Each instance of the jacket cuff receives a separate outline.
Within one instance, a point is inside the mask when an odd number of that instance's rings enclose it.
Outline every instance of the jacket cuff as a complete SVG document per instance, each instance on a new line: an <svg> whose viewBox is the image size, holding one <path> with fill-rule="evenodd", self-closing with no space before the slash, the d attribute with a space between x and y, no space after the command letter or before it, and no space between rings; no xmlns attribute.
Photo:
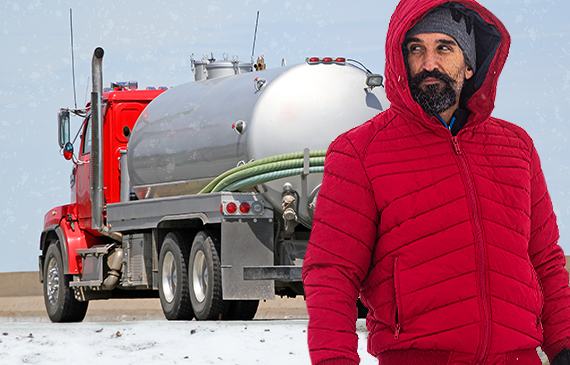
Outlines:
<svg viewBox="0 0 570 365"><path fill-rule="evenodd" d="M551 361L565 348L566 348L570 349L570 338L567 337L547 346L544 346L542 349L547 356L550 361Z"/></svg>
<svg viewBox="0 0 570 365"><path fill-rule="evenodd" d="M328 359L318 363L318 364L315 365L358 365L358 362L348 358L334 358L332 359Z"/></svg>

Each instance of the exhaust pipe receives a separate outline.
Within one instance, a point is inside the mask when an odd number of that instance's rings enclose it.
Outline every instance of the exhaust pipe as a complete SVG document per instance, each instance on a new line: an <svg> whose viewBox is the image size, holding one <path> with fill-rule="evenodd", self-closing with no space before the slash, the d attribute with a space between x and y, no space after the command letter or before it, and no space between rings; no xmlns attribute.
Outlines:
<svg viewBox="0 0 570 365"><path fill-rule="evenodd" d="M91 179L90 194L92 209L92 229L99 230L103 227L102 220L103 193L102 189L103 183L102 135L102 108L101 104L102 90L102 59L105 51L99 47L94 50L92 61L92 85L91 102L92 124L91 133L92 131L92 140L90 164L90 175Z"/></svg>
<svg viewBox="0 0 570 365"><path fill-rule="evenodd" d="M105 290L111 290L117 287L120 278L124 255L122 248L117 248L113 253L108 256L107 262L109 269L108 275L105 279L102 284L102 288Z"/></svg>
<svg viewBox="0 0 570 365"><path fill-rule="evenodd" d="M91 132L92 134L92 140L90 164L91 181L90 192L92 221L91 219L92 228L109 237L122 243L122 234L115 232L110 232L108 227L103 224L103 187L104 183L103 179L102 130L102 94L103 90L102 75L102 60L104 55L104 51L100 46L94 50L92 61L92 85L91 102L92 124Z"/></svg>
<svg viewBox="0 0 570 365"><path fill-rule="evenodd" d="M100 46L94 50L92 61L92 92L102 94L103 87L102 84L102 60L104 55L104 51Z"/></svg>

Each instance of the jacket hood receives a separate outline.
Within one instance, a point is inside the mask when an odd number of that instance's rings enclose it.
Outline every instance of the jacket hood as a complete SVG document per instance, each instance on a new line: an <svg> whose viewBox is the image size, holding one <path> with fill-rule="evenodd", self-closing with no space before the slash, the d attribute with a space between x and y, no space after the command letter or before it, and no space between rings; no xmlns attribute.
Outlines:
<svg viewBox="0 0 570 365"><path fill-rule="evenodd" d="M386 94L391 103L391 107L409 117L436 124L441 124L432 116L428 115L412 97L409 89L407 65L404 59L403 48L406 33L429 12L441 6L455 8L468 15L472 20L475 33L477 62L475 75L465 83L460 100L460 106L469 110L471 114L467 123L468 126L480 123L488 118L493 110L498 79L508 55L510 44L510 36L502 22L489 11L474 0L456 0L452 2L444 0L401 0L391 18L388 30L385 50L386 58L385 74L386 78Z"/></svg>

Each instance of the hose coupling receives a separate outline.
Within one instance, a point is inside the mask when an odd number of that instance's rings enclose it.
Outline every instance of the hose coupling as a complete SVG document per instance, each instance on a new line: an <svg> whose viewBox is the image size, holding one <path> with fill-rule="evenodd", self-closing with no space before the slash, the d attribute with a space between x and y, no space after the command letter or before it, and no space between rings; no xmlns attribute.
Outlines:
<svg viewBox="0 0 570 365"><path fill-rule="evenodd" d="M285 221L297 221L298 219L296 211L296 193L291 184L287 182L283 185L282 202L283 217Z"/></svg>

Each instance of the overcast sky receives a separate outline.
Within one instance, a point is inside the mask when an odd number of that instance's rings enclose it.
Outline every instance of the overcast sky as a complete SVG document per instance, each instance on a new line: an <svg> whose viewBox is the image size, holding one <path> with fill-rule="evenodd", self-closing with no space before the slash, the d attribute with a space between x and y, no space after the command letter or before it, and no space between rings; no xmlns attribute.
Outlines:
<svg viewBox="0 0 570 365"><path fill-rule="evenodd" d="M268 68L279 67L284 57L288 65L302 62L307 56L340 56L358 59L374 72L383 73L385 36L390 16L397 5L397 0L355 1L275 1L271 0L211 1L104 1L72 2L64 0L30 1L4 0L0 6L0 246L0 272L38 270L39 239L43 226L43 216L52 207L70 203L69 175L73 164L60 157L57 143L56 114L60 107L74 107L70 45L69 9L73 7L73 15L77 96L78 106L83 106L89 92L90 62L93 49L101 45L105 50L103 69L104 87L115 81L138 80L140 86L173 86L192 80L189 58L192 53L198 58L204 53L213 52L218 59L225 52L247 62L251 56L256 13L260 10L259 27L255 55L264 55ZM495 13L505 24L512 36L511 52L500 80L494 115L524 127L534 140L540 155L561 231L560 245L570 255L570 181L568 140L570 131L570 3L566 0L481 0L482 4Z"/></svg>

